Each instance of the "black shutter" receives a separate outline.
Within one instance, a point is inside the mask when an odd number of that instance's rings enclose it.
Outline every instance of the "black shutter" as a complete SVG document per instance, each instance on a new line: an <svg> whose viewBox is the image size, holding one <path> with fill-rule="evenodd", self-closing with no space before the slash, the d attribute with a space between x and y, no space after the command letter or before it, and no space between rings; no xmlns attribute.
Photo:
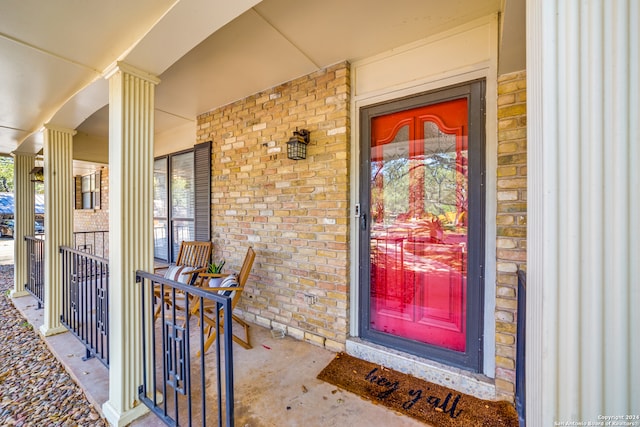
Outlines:
<svg viewBox="0 0 640 427"><path fill-rule="evenodd" d="M75 205L75 209L82 209L82 177L80 176L75 176L74 179L74 187Z"/></svg>
<svg viewBox="0 0 640 427"><path fill-rule="evenodd" d="M96 209L100 209L101 207L101 172L99 171L94 172L95 178L95 189L93 208Z"/></svg>
<svg viewBox="0 0 640 427"><path fill-rule="evenodd" d="M211 241L211 156L211 141L194 145L194 168L195 190L195 239L199 241Z"/></svg>

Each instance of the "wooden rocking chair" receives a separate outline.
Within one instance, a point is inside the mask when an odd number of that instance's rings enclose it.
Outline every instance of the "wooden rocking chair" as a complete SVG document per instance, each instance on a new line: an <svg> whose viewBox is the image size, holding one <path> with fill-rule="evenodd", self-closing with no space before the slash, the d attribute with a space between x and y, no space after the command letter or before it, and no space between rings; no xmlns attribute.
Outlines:
<svg viewBox="0 0 640 427"><path fill-rule="evenodd" d="M159 271L166 270L163 277L179 282L187 284L193 284L198 274L207 270L211 254L212 248L211 242L205 241L182 241L180 247L177 259L175 264L155 268L154 273L158 274ZM163 304L169 307L172 305L172 294L170 289L165 288L163 296L159 285L154 290L154 295L160 302L157 307L154 314L154 319L157 319L161 312Z"/></svg>
<svg viewBox="0 0 640 427"><path fill-rule="evenodd" d="M240 299L243 290L251 270L255 257L255 251L249 246L241 268L238 274L203 273L199 273L196 281L196 285L207 291L217 292L222 295L226 295L231 297L231 308L234 309ZM204 344L204 351L206 352L216 338L216 326L219 321L221 329L224 326L223 321L223 309L216 313L216 302L211 300L204 300L202 311L204 321L203 332L207 334L207 338ZM233 333L232 339L246 349L252 348L249 336L249 324L234 314L232 314L232 319L244 328L244 339L234 334ZM213 287L209 286L211 279L219 278L224 277L219 286ZM201 309L199 301L195 303L192 313L198 316Z"/></svg>

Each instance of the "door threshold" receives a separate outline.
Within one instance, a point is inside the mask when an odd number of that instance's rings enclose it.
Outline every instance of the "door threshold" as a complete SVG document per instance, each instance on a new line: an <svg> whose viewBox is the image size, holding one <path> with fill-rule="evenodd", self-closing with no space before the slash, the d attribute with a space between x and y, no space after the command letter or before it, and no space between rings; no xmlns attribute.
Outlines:
<svg viewBox="0 0 640 427"><path fill-rule="evenodd" d="M496 392L494 380L484 375L470 372L459 368L446 365L410 354L365 341L359 338L349 338L346 342L346 353L352 356L399 371L436 384L441 385L478 398L488 400L496 400Z"/></svg>

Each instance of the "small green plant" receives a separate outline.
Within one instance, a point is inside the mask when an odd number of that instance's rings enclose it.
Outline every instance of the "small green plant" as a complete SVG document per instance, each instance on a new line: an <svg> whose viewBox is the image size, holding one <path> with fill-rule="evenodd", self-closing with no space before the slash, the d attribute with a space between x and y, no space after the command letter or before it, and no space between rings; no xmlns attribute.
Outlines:
<svg viewBox="0 0 640 427"><path fill-rule="evenodd" d="M33 330L33 326L28 322L27 321L23 321L21 325L21 326L31 330Z"/></svg>
<svg viewBox="0 0 640 427"><path fill-rule="evenodd" d="M222 259L217 263L214 262L209 264L208 273L221 273L223 267L225 263L225 259Z"/></svg>

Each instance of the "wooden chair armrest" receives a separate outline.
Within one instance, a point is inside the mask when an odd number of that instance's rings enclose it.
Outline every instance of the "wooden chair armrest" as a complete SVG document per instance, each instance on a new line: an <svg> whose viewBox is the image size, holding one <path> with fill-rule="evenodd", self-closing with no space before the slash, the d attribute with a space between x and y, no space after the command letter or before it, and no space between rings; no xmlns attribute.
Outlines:
<svg viewBox="0 0 640 427"><path fill-rule="evenodd" d="M229 276L231 274L219 273L212 273L206 272L206 268L205 267L205 271L200 274L200 277L211 279L209 278L221 278Z"/></svg>
<svg viewBox="0 0 640 427"><path fill-rule="evenodd" d="M166 265L164 266L160 266L154 267L154 273L156 273L160 270L168 269L170 266L171 265Z"/></svg>
<svg viewBox="0 0 640 427"><path fill-rule="evenodd" d="M205 287L207 286L201 288L207 291L232 291L230 292L242 290L243 288L239 286L219 287Z"/></svg>
<svg viewBox="0 0 640 427"><path fill-rule="evenodd" d="M204 287L203 284L204 284L210 280L211 278L216 277L216 273L208 273L207 271L208 267L204 267L201 272L199 271L194 283L195 286Z"/></svg>
<svg viewBox="0 0 640 427"><path fill-rule="evenodd" d="M181 275L188 275L199 274L204 273L207 269L207 267L203 267L201 268L192 270L187 272L181 273Z"/></svg>

